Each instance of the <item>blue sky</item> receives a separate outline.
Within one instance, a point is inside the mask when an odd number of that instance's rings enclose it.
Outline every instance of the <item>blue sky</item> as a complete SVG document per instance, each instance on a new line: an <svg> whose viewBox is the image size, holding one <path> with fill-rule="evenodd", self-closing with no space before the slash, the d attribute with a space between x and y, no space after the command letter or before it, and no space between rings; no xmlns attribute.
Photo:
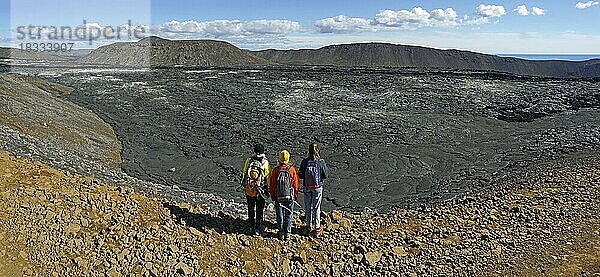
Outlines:
<svg viewBox="0 0 600 277"><path fill-rule="evenodd" d="M596 1L577 0L531 1L416 1L382 0L373 1L341 0L322 1L310 0L299 1L271 0L220 0L131 0L127 1L107 0L59 0L53 1L25 0L0 0L0 42L7 45L6 38L13 37L12 45L16 44L16 27L32 24L38 26L80 26L84 20L99 28L124 24L129 20L160 36L173 39L216 39L225 40L247 49L277 48L282 49L316 47L339 43L375 41L469 50L488 53L537 53L598 54L600 50L600 4ZM91 47L113 42L108 39L98 39Z"/></svg>
<svg viewBox="0 0 600 277"><path fill-rule="evenodd" d="M600 7L586 11L576 10L575 5L578 1L482 1L414 1L380 0L372 1L358 0L329 0L277 1L270 0L252 1L245 0L212 1L182 0L170 1L153 1L152 14L153 21L167 21L173 19L185 20L190 19L200 20L231 19L251 20L256 19L290 19L306 24L310 24L317 20L342 14L354 17L373 17L378 11L386 9L398 10L419 7L429 10L452 7L460 14L473 14L479 4L488 4L503 5L509 13L519 5L537 6L546 9L551 19L545 18L521 18L514 16L508 16L503 20L503 24L498 24L492 28L501 31L513 30L516 28L523 31L543 29L549 31L569 30L571 28L584 28L589 31L593 30L600 22L596 17L600 15Z"/></svg>

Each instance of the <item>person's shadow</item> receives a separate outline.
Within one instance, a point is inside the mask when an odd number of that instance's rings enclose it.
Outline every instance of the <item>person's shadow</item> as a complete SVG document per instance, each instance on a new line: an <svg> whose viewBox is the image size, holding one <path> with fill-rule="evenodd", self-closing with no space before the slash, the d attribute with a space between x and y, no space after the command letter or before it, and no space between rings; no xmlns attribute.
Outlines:
<svg viewBox="0 0 600 277"><path fill-rule="evenodd" d="M186 225L194 228L201 232L205 233L210 229L211 229L220 234L250 234L250 230L247 221L223 212L219 212L217 216L209 214L190 212L187 208L183 208L166 202L162 205L170 210L171 214L175 215L177 224L181 224L182 219ZM269 220L264 220L264 226L268 232L264 232L263 237L277 238L277 224ZM298 226L294 226L292 233L301 234L303 230Z"/></svg>

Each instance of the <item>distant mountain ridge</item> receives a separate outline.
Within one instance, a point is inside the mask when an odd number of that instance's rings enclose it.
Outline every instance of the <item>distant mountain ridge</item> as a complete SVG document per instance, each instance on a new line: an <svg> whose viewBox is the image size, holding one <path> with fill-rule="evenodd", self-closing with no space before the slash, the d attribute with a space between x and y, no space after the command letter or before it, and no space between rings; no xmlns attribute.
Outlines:
<svg viewBox="0 0 600 277"><path fill-rule="evenodd" d="M152 36L136 42L120 42L100 47L81 57L66 57L52 56L45 53L28 52L17 49L0 48L0 58L4 59L42 61L64 61L76 58L74 64L70 61L64 65L86 66L129 67L243 67L280 65L301 66L328 66L351 67L414 68L426 70L446 70L483 71L532 76L567 78L600 78L600 59L585 61L528 60L510 57L503 57L459 50L443 50L425 47L382 43L357 43L326 46L318 49L246 51L227 42L212 40L170 40Z"/></svg>
<svg viewBox="0 0 600 277"><path fill-rule="evenodd" d="M120 42L101 47L93 51L89 54L79 59L78 63L113 66L144 67L200 66L239 66L262 65L270 64L270 62L246 52L226 42L211 40L169 40L157 37L149 37L136 42Z"/></svg>
<svg viewBox="0 0 600 277"><path fill-rule="evenodd" d="M62 61L66 58L51 55L50 52L43 52L25 51L20 49L14 48L0 47L0 59L26 60L43 61Z"/></svg>
<svg viewBox="0 0 600 277"><path fill-rule="evenodd" d="M255 55L276 63L290 65L311 65L357 67L410 67L430 69L469 70L477 70L503 72L513 74L552 77L600 77L600 59L581 62L557 61L533 61L515 58L503 57L459 50L443 50L416 46L400 45L385 43L356 43L327 46L317 49L285 50L275 50L271 49L251 52Z"/></svg>

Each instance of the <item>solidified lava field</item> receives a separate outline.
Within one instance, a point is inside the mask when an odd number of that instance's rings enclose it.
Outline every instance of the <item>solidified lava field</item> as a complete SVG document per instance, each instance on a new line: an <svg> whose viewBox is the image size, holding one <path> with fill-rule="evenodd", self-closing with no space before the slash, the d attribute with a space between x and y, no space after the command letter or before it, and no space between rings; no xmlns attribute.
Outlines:
<svg viewBox="0 0 600 277"><path fill-rule="evenodd" d="M249 156L254 142L264 142L272 164L280 149L289 149L296 164L306 155L306 146L313 141L320 143L322 155L330 165L331 177L326 183L324 209L339 208L353 210L371 206L383 212L395 206L407 206L446 199L456 195L489 189L490 182L535 161L546 160L566 152L598 150L600 145L600 82L587 80L541 79L479 73L433 73L396 70L381 70L289 67L284 68L230 69L180 69L124 70L94 69L39 72L39 76L77 89L67 99L95 112L114 128L123 145L123 170L135 177L242 200L243 194L238 188L244 159Z"/></svg>

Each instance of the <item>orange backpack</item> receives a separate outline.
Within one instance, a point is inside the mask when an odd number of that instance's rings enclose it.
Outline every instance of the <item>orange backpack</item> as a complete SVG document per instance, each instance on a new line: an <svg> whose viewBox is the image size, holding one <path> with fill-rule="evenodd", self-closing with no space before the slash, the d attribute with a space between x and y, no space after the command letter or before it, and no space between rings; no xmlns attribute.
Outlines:
<svg viewBox="0 0 600 277"><path fill-rule="evenodd" d="M264 173L262 169L263 161L262 159L256 157L252 157L246 173L245 188L245 194L251 197L256 197L258 193L259 187L262 186L264 178Z"/></svg>

